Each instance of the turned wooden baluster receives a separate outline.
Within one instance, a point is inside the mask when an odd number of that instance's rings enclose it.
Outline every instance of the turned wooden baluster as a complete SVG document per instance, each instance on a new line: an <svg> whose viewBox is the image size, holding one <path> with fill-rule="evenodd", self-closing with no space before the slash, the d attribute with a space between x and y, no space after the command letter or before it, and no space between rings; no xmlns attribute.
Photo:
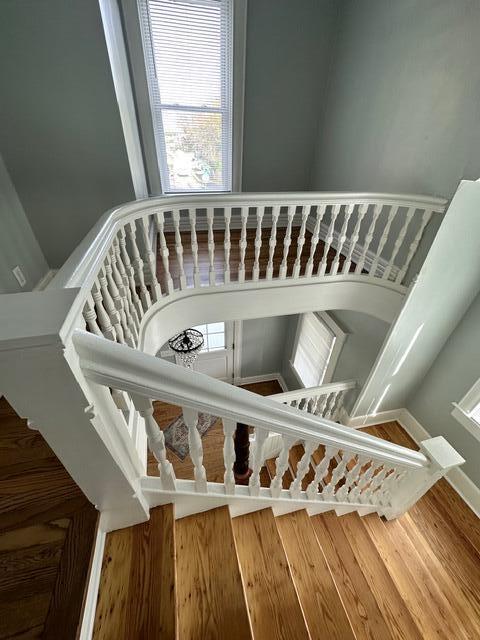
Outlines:
<svg viewBox="0 0 480 640"><path fill-rule="evenodd" d="M175 247L177 259L179 267L180 279L180 289L185 289L187 285L186 276L184 268L183 251L184 253L182 239L180 231L180 210L172 210L172 218L174 226L175 243Z"/></svg>
<svg viewBox="0 0 480 640"><path fill-rule="evenodd" d="M224 284L230 284L230 261L231 239L230 229L231 217L232 212L230 207L225 207L224 210L225 227L224 238Z"/></svg>
<svg viewBox="0 0 480 640"><path fill-rule="evenodd" d="M125 310L125 301L121 294L114 277L113 276L113 270L111 260L111 255L107 253L105 260L104 270L108 289L112 299L115 308L119 317L120 326L124 336L125 341L130 347L135 347L135 339L129 327Z"/></svg>
<svg viewBox="0 0 480 640"><path fill-rule="evenodd" d="M206 471L203 462L203 449L202 440L198 430L198 411L187 408L183 408L183 418L185 423L188 428L188 440L191 460L194 466L194 475L197 493L207 493L207 486Z"/></svg>
<svg viewBox="0 0 480 640"><path fill-rule="evenodd" d="M288 269L288 258L291 241L292 222L296 211L296 207L289 206L287 209L287 226L284 238L283 249L283 256L281 265L279 271L279 279L285 279L287 275Z"/></svg>
<svg viewBox="0 0 480 640"><path fill-rule="evenodd" d="M264 429L255 428L255 436L253 456L252 474L251 474L249 482L249 491L251 496L258 496L260 491L260 474L264 461L263 453L265 440L268 436L268 431Z"/></svg>
<svg viewBox="0 0 480 640"><path fill-rule="evenodd" d="M156 219L157 229L160 245L160 253L165 274L165 278L168 294L171 294L174 290L173 282L170 271L169 260L169 250L166 242L164 229L165 227L165 215L164 211L157 212L155 217Z"/></svg>
<svg viewBox="0 0 480 640"><path fill-rule="evenodd" d="M384 506L389 506L391 502L392 498L392 491L399 485L401 481L406 475L407 471L403 469L396 469L394 468L393 472L388 476L387 476L382 485L380 490L379 503Z"/></svg>
<svg viewBox="0 0 480 640"><path fill-rule="evenodd" d="M358 456L354 465L347 473L345 476L345 481L343 485L338 490L336 495L337 499L342 501L346 501L349 494L350 489L359 478L360 472L366 461L366 459L360 456ZM346 452L343 454L352 461L353 454Z"/></svg>
<svg viewBox="0 0 480 640"><path fill-rule="evenodd" d="M213 226L214 218L214 208L210 206L207 210L208 238L209 269L209 282L210 286L215 286L216 282L215 263L215 247Z"/></svg>
<svg viewBox="0 0 480 640"><path fill-rule="evenodd" d="M333 262L331 271L331 275L336 275L338 271L340 262L340 257L345 250L346 243L347 239L348 229L349 222L353 212L354 208L354 204L349 204L344 207L344 218L342 226L340 232L338 244L336 254Z"/></svg>
<svg viewBox="0 0 480 640"><path fill-rule="evenodd" d="M241 234L239 242L240 260L238 271L238 282L242 284L245 280L245 256L247 245L247 221L249 213L248 207L242 207L240 211L241 221Z"/></svg>
<svg viewBox="0 0 480 640"><path fill-rule="evenodd" d="M271 495L276 498L280 495L282 488L282 479L289 466L289 453L290 449L295 442L294 438L283 435L282 438L282 447L279 455L276 460L276 472L275 476L272 480L270 487Z"/></svg>
<svg viewBox="0 0 480 640"><path fill-rule="evenodd" d="M323 395L319 397L315 411L315 414L319 416L324 417L324 415L329 397L329 394L323 394Z"/></svg>
<svg viewBox="0 0 480 640"><path fill-rule="evenodd" d="M149 225L151 218L142 218L140 223L143 235L145 254L146 260L144 264L146 265L149 276L151 296L154 301L158 301L162 295L161 289L157 277L156 269L157 267L155 254L152 249L151 242L149 235ZM155 235L155 242L156 240L156 233Z"/></svg>
<svg viewBox="0 0 480 640"><path fill-rule="evenodd" d="M201 287L201 281L199 265L198 246L197 236L196 229L196 209L190 209L189 212L190 228L191 246L193 261L193 279L194 287Z"/></svg>
<svg viewBox="0 0 480 640"><path fill-rule="evenodd" d="M367 458L363 458L364 463L363 466L363 471L357 481L356 484L350 492L349 499L352 502L360 502L361 500L362 493L366 490L370 483L376 468L374 463ZM364 468L367 463L371 463L370 464L367 469Z"/></svg>
<svg viewBox="0 0 480 640"><path fill-rule="evenodd" d="M235 447L234 438L236 429L236 425L235 421L226 419L222 419L223 425L224 441L223 452L225 471L224 478L225 492L228 494L235 494L235 476L234 472L235 456Z"/></svg>
<svg viewBox="0 0 480 640"><path fill-rule="evenodd" d="M351 238L350 238L348 251L344 262L342 270L342 274L346 274L349 273L355 248L358 242L360 235L360 231L363 219L368 210L369 204L359 204L357 210L357 215L356 220L352 234Z"/></svg>
<svg viewBox="0 0 480 640"><path fill-rule="evenodd" d="M131 398L136 409L143 418L145 422L145 427L149 449L153 454L158 463L158 468L160 479L162 489L166 491L176 491L176 479L172 464L168 461L165 443L164 433L159 427L153 416L153 406L151 401L146 398L131 394Z"/></svg>
<svg viewBox="0 0 480 640"><path fill-rule="evenodd" d="M331 219L327 234L323 251L322 259L318 269L317 275L321 276L325 275L327 270L328 264L328 255L330 251L334 237L335 225L340 209L340 205L334 205L331 208Z"/></svg>
<svg viewBox="0 0 480 640"><path fill-rule="evenodd" d="M127 246L126 233L124 228L121 228L119 232L119 243L122 260L128 280L128 284L138 317L140 323L144 313L143 307L139 296L136 289L135 276L135 271L133 266L131 263L129 254L127 250Z"/></svg>
<svg viewBox="0 0 480 640"><path fill-rule="evenodd" d="M97 314L97 317L102 334L107 338L116 342L116 332L110 317L103 304L103 297L101 287L97 278L94 284L91 292L94 301Z"/></svg>
<svg viewBox="0 0 480 640"><path fill-rule="evenodd" d="M85 303L83 312L83 316L90 331L96 335L104 337L102 332L97 322L97 315L95 311L95 305L92 294L88 294Z"/></svg>
<svg viewBox="0 0 480 640"><path fill-rule="evenodd" d="M333 499L335 495L335 491L336 487L339 482L344 476L345 472L349 459L349 455L343 455L340 459L337 455L336 459L338 463L333 472L332 475L331 481L327 484L322 492L322 495L326 500Z"/></svg>
<svg viewBox="0 0 480 640"><path fill-rule="evenodd" d="M302 487L302 481L310 469L312 454L318 445L313 442L304 442L304 453L298 464L295 478L290 486L290 495L295 499L299 499Z"/></svg>
<svg viewBox="0 0 480 640"><path fill-rule="evenodd" d="M256 235L254 244L255 250L254 264L253 268L252 277L254 281L258 281L259 279L260 266L259 262L260 256L260 252L262 244L262 222L264 214L264 207L257 207L256 214L257 220Z"/></svg>
<svg viewBox="0 0 480 640"><path fill-rule="evenodd" d="M306 277L310 277L312 275L314 266L314 258L316 250L320 236L320 232L321 224L324 214L326 210L326 205L319 205L317 207L315 223L314 228L311 239L310 255L309 256L306 267L305 274Z"/></svg>
<svg viewBox="0 0 480 640"><path fill-rule="evenodd" d="M355 274L361 274L364 268L365 263L374 234L375 228L381 212L384 206L380 204L376 204L373 208L372 218L367 234L365 238L363 250L355 270Z"/></svg>
<svg viewBox="0 0 480 640"><path fill-rule="evenodd" d="M120 315L116 308L115 304L109 290L105 266L102 266L99 271L98 276L98 281L102 296L103 304L109 316L117 337L117 341L121 343L125 343L125 338L123 329L121 323Z"/></svg>
<svg viewBox="0 0 480 640"><path fill-rule="evenodd" d="M395 260L404 241L409 226L413 216L415 212L415 208L409 207L406 213L404 222L395 242L390 259L383 275L383 278L389 280L391 275L396 275L391 272L396 271Z"/></svg>
<svg viewBox="0 0 480 640"><path fill-rule="evenodd" d="M143 308L146 311L151 307L151 297L145 282L144 271L144 264L140 254L136 240L136 226L135 222L130 222L126 227L132 249L132 254L133 258L132 263L137 281L138 280L140 291L140 295Z"/></svg>
<svg viewBox="0 0 480 640"><path fill-rule="evenodd" d="M335 410L336 400L336 392L331 392L328 397L327 404L324 411L323 416L327 419L331 420Z"/></svg>
<svg viewBox="0 0 480 640"><path fill-rule="evenodd" d="M305 241L305 233L307 220L310 212L310 206L302 206L301 219L301 224L299 234L297 238L297 247L296 258L294 264L292 276L294 278L298 278L300 274L301 268L301 258Z"/></svg>
<svg viewBox="0 0 480 640"><path fill-rule="evenodd" d="M335 406L330 419L334 421L338 421L343 404L343 401L346 394L346 390L342 390L337 392L336 391Z"/></svg>
<svg viewBox="0 0 480 640"><path fill-rule="evenodd" d="M131 330L136 340L138 339L138 333L140 325L140 321L135 303L133 297L133 293L131 290L130 283L121 254L120 244L118 238L114 238L113 244L112 265L114 265L114 273L118 273L118 274L123 285L124 296L127 302L128 316Z"/></svg>
<svg viewBox="0 0 480 640"><path fill-rule="evenodd" d="M375 276L383 249L387 240L390 231L391 225L398 212L401 207L394 207L393 204L390 208L386 224L379 242L376 252L375 258L370 269L370 275Z"/></svg>
<svg viewBox="0 0 480 640"><path fill-rule="evenodd" d="M421 222L418 230L416 234L414 239L411 244L405 262L403 266L399 271L395 280L396 284L402 284L404 278L412 259L415 254L417 250L422 236L425 228L429 221L432 215L433 211L426 209L423 214Z"/></svg>
<svg viewBox="0 0 480 640"><path fill-rule="evenodd" d="M335 456L337 454L338 450L332 447L327 446L325 449L325 453L320 463L316 466L315 471L314 478L307 487L306 492L308 499L316 499L322 495L319 492L319 485L322 484L324 479L328 473L331 461Z"/></svg>
<svg viewBox="0 0 480 640"><path fill-rule="evenodd" d="M235 463L233 468L235 481L236 484L245 485L247 484L252 472L249 466L250 440L249 439L249 429L247 425L242 423L237 423L234 438Z"/></svg>
<svg viewBox="0 0 480 640"><path fill-rule="evenodd" d="M280 206L274 206L272 209L272 222L271 233L269 241L269 256L266 274L267 279L271 280L273 276L273 260L276 246L277 226L280 210Z"/></svg>
<svg viewBox="0 0 480 640"><path fill-rule="evenodd" d="M385 478L387 473L392 468L383 464L375 470L377 471L373 477L369 487L365 490L361 497L361 502L366 503L375 503L377 500L379 494L378 493Z"/></svg>

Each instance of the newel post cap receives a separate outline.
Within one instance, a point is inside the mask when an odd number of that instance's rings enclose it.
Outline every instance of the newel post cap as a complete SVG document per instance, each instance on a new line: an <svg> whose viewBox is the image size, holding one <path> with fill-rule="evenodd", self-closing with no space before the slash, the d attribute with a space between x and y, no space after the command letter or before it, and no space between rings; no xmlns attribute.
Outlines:
<svg viewBox="0 0 480 640"><path fill-rule="evenodd" d="M453 448L443 436L439 436L420 442L420 451L439 469L445 470L445 472L452 468L460 465L465 462L464 458Z"/></svg>

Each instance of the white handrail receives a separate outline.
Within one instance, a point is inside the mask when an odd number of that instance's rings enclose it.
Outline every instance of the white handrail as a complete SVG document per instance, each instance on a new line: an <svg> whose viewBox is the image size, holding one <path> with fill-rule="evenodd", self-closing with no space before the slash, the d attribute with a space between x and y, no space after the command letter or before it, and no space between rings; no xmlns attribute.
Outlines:
<svg viewBox="0 0 480 640"><path fill-rule="evenodd" d="M354 379L345 381L330 383L313 387L303 388L290 391L273 394L267 397L279 402L289 402L293 400L298 400L315 397L322 395L327 395L334 392L346 391L353 389L357 386L357 382Z"/></svg>
<svg viewBox="0 0 480 640"><path fill-rule="evenodd" d="M383 461L392 465L413 469L420 469L428 466L428 460L423 454L307 413L302 412L269 399L167 362L136 350L93 335L84 331L76 330L72 337L75 349L79 356L82 370L87 379L99 384L128 392L133 396L162 400L178 406L185 407L281 434L287 437L320 443L336 449L346 449L361 456Z"/></svg>

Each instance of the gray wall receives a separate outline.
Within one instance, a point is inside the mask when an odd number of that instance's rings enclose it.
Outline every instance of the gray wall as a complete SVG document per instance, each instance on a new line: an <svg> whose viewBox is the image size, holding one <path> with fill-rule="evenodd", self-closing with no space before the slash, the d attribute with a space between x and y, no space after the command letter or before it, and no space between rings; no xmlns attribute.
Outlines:
<svg viewBox="0 0 480 640"><path fill-rule="evenodd" d="M282 372L286 333L290 316L278 316L278 317L244 320L242 328L242 343L241 378Z"/></svg>
<svg viewBox="0 0 480 640"><path fill-rule="evenodd" d="M459 423L451 416L452 402L459 402L480 376L480 295L478 295L448 340L424 378L422 383L407 401L407 408L432 436L443 435L467 461L462 468L475 484L480 487L480 443Z"/></svg>
<svg viewBox="0 0 480 640"><path fill-rule="evenodd" d="M113 85L97 0L3 0L0 4L0 84L3 90L0 105L0 146L5 162L31 225L50 266L58 268L103 212L115 205L134 198L120 120Z"/></svg>
<svg viewBox="0 0 480 640"><path fill-rule="evenodd" d="M309 190L317 135L318 116L324 102L332 49L333 26L339 4L334 0L303 0L295 2L291 0L251 0L248 4L245 103L243 179L243 191L264 191Z"/></svg>
<svg viewBox="0 0 480 640"><path fill-rule="evenodd" d="M480 43L480 2L469 0L346 0L342 3L326 111L317 142L317 160L311 187L315 189L412 192L451 197L461 178L475 179L480 176Z"/></svg>
<svg viewBox="0 0 480 640"><path fill-rule="evenodd" d="M31 290L48 271L48 265L33 233L24 211L1 156L0 157L0 294ZM11 271L18 265L22 270L26 279L26 286L22 289Z"/></svg>

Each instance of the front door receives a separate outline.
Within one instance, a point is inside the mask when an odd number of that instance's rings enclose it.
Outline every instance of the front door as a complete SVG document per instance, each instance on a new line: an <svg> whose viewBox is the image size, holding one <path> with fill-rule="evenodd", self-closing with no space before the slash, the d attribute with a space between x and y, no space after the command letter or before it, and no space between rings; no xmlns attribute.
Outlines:
<svg viewBox="0 0 480 640"><path fill-rule="evenodd" d="M196 326L195 328L201 331L204 337L204 345L198 356L193 368L196 371L224 381L232 383L234 376L234 322L216 322Z"/></svg>

